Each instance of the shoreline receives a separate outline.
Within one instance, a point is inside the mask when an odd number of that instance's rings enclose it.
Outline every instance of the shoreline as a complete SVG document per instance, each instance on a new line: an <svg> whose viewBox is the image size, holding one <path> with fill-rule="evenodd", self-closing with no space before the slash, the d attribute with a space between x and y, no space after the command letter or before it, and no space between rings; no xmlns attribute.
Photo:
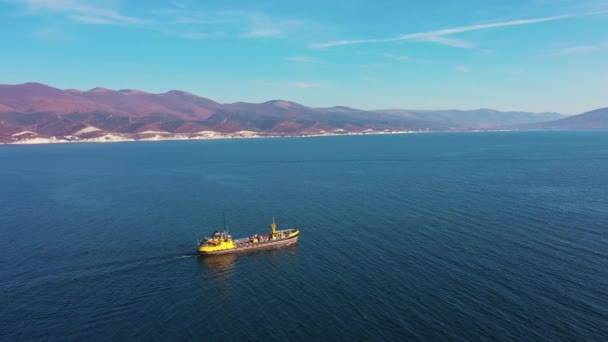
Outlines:
<svg viewBox="0 0 608 342"><path fill-rule="evenodd" d="M137 134L107 134L102 136L91 138L80 138L73 136L43 138L39 137L27 139L17 140L10 142L0 142L0 145L37 145L60 144L70 144L75 143L98 144L128 142L148 142L171 141L189 141L212 140L249 139L280 138L305 138L326 137L349 136L374 135L392 135L415 134L444 133L474 133L497 132L523 132L531 130L503 129L485 129L483 130L447 131L381 131L349 132L331 133L331 132L294 135L274 135L258 134L258 132L252 132L245 134L240 132L232 133L209 132L204 134L188 133L184 134L176 133L158 134L141 138L137 138ZM543 131L555 131L553 130L540 130Z"/></svg>
<svg viewBox="0 0 608 342"><path fill-rule="evenodd" d="M255 132L244 134L239 132L235 133L226 133L214 132L211 134L159 134L138 138L136 134L123 135L119 134L107 134L99 137L91 138L81 138L72 136L43 138L39 137L27 139L17 139L7 142L0 142L0 145L31 145L54 144L87 143L99 143L138 142L178 141L217 140L242 139L279 138L305 138L320 137L343 136L376 135L410 134L433 133L432 131L370 131L372 132L317 133L294 135L273 135L259 134Z"/></svg>

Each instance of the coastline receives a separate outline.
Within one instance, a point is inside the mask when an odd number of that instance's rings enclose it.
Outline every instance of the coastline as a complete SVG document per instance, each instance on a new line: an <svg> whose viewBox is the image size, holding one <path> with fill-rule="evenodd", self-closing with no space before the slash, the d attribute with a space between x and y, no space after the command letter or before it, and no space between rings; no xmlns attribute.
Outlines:
<svg viewBox="0 0 608 342"><path fill-rule="evenodd" d="M240 131L242 132L228 133L208 131L202 133L186 134L174 133L136 134L127 134L109 133L101 136L89 138L82 138L75 136L56 137L56 136L47 138L41 137L36 137L21 139L13 137L14 141L0 142L0 145L30 145L53 144L86 143L105 143L128 142L180 141L209 140L244 139L271 138L303 138L316 137L339 136L368 135L407 134L429 133L432 131L381 131L341 132L305 133L297 135L280 135L266 134L262 132Z"/></svg>
<svg viewBox="0 0 608 342"><path fill-rule="evenodd" d="M130 142L184 141L211 140L248 139L279 138L304 138L325 137L348 136L375 135L391 135L435 133L472 133L495 132L519 132L523 130L511 129L478 129L476 130L458 130L436 131L426 130L406 131L396 130L374 131L369 130L352 132L345 131L337 132L311 133L291 134L293 135L281 134L268 134L263 132L243 131L232 133L224 133L212 131L206 131L202 134L198 133L178 133L158 132L153 135L149 134L131 134L109 133L101 136L88 138L82 138L75 136L56 137L54 136L49 138L37 137L22 139L17 139L8 142L4 141L0 141L0 145L41 145L48 144L93 143L103 144L107 143Z"/></svg>

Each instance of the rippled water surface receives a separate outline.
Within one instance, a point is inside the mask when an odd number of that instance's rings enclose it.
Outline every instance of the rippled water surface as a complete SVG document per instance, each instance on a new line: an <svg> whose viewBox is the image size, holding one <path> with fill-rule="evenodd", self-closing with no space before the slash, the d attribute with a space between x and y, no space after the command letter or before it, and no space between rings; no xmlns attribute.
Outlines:
<svg viewBox="0 0 608 342"><path fill-rule="evenodd" d="M389 135L316 138L28 146L0 146L0 340L218 340L347 339L370 340L461 339L608 340L608 132L502 133ZM273 214L282 228L295 226L303 230L298 246L247 255L200 258L193 254L197 239L221 226L224 209L235 237L265 232Z"/></svg>

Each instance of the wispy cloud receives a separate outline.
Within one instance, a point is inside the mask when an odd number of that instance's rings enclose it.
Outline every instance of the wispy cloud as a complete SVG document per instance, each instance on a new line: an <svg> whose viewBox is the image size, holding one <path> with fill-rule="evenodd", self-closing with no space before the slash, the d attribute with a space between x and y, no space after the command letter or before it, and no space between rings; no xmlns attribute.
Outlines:
<svg viewBox="0 0 608 342"><path fill-rule="evenodd" d="M527 25L551 21L566 19L575 15L564 15L518 20L504 21L491 23L470 25L432 31L412 33L389 38L371 39L341 40L315 44L311 45L312 48L326 48L338 46L358 44L384 43L408 40L434 42L439 44L462 48L468 48L475 47L475 44L446 37L450 35L466 32L496 28L514 26Z"/></svg>
<svg viewBox="0 0 608 342"><path fill-rule="evenodd" d="M386 53L382 55L387 58L399 61L407 61L410 59L409 56L402 55L398 55L387 53Z"/></svg>
<svg viewBox="0 0 608 342"><path fill-rule="evenodd" d="M55 27L45 27L32 32L32 36L39 39L43 40L60 42L72 40L64 31L59 29Z"/></svg>
<svg viewBox="0 0 608 342"><path fill-rule="evenodd" d="M174 3L172 7L155 11L159 21L161 21L168 25L173 25L175 31L184 30L192 31L197 29L207 31L211 28L224 32L226 36L246 38L285 38L304 27L305 22L301 20L288 18L283 18L260 12L244 11L230 10L232 11L207 11L204 7Z"/></svg>
<svg viewBox="0 0 608 342"><path fill-rule="evenodd" d="M246 31L240 34L241 37L250 38L281 38L286 36L290 32L300 27L304 24L305 21L293 19L285 19L272 16L262 13L256 13L236 11L230 11L226 12L221 12L220 15L227 15L241 18L240 22L245 23L248 27Z"/></svg>
<svg viewBox="0 0 608 342"><path fill-rule="evenodd" d="M169 7L163 7L147 10L145 18L123 13L112 6L117 1L87 0L7 0L24 5L28 15L54 14L79 23L97 25L111 25L132 26L175 36L186 39L207 39L223 36L227 37L254 38L285 38L295 31L304 27L305 21L278 17L259 12L237 11L207 11L204 7L196 6L196 2L188 3L172 2Z"/></svg>
<svg viewBox="0 0 608 342"><path fill-rule="evenodd" d="M570 10L576 10L574 11L584 12L588 16L603 16L608 14L608 3L604 0L588 0L586 1L574 2L570 4Z"/></svg>
<svg viewBox="0 0 608 342"><path fill-rule="evenodd" d="M154 16L169 20L174 24L187 26L190 25L204 26L211 25L233 25L243 21L241 16L245 14L242 12L229 11L217 12L211 12L203 11L193 8L186 7L182 4L174 3L172 7L167 7L155 9L150 11Z"/></svg>
<svg viewBox="0 0 608 342"><path fill-rule="evenodd" d="M147 21L136 17L125 15L111 9L94 6L78 0L22 0L21 2L25 4L29 13L51 12L61 14L72 20L89 24L106 25L141 25L146 23Z"/></svg>
<svg viewBox="0 0 608 342"><path fill-rule="evenodd" d="M285 38L303 26L304 22L300 20L280 18L259 12L237 11L206 11L203 7L174 3L172 7L158 9L151 11L154 21L158 23L153 28L159 31L167 33L173 33L177 36L189 39L206 39L220 36L246 38Z"/></svg>
<svg viewBox="0 0 608 342"><path fill-rule="evenodd" d="M452 47L469 49L477 47L475 43L457 39L451 38L445 36L439 35L429 35L431 36L421 38L417 40L428 42L433 42L438 44Z"/></svg>
<svg viewBox="0 0 608 342"><path fill-rule="evenodd" d="M277 29L269 28L264 28L262 29L255 29L248 32L242 34L241 36L244 37L252 38L261 37L278 37L282 35L282 31Z"/></svg>
<svg viewBox="0 0 608 342"><path fill-rule="evenodd" d="M594 44L586 45L582 45L565 48L550 55L567 55L586 52L595 50L606 47L608 46L608 41L604 41Z"/></svg>
<svg viewBox="0 0 608 342"><path fill-rule="evenodd" d="M209 32L202 32L189 30L169 29L153 29L161 33L185 39L192 40L198 40L207 39L220 38L228 35L224 32L219 31Z"/></svg>
<svg viewBox="0 0 608 342"><path fill-rule="evenodd" d="M469 73L471 71L470 67L465 66L461 65L459 66L454 67L454 71L460 72L463 73Z"/></svg>
<svg viewBox="0 0 608 342"><path fill-rule="evenodd" d="M317 58L308 56L290 56L292 57L287 57L286 60L290 62L302 64L312 64L317 62L318 61Z"/></svg>

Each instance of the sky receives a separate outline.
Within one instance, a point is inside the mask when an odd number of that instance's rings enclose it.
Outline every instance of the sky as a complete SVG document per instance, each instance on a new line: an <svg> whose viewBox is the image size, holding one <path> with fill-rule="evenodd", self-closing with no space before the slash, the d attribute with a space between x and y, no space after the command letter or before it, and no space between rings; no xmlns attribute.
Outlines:
<svg viewBox="0 0 608 342"><path fill-rule="evenodd" d="M156 1L125 0L0 0L0 84L38 82L64 89L74 88L84 90L100 86L113 89L136 89L157 93L175 89L187 91L224 103L240 101L255 102L284 99L316 107L341 105L364 109L466 109L483 108L576 114L608 105L608 0L414 0L410 1L318 0L196 1L192 0Z"/></svg>

